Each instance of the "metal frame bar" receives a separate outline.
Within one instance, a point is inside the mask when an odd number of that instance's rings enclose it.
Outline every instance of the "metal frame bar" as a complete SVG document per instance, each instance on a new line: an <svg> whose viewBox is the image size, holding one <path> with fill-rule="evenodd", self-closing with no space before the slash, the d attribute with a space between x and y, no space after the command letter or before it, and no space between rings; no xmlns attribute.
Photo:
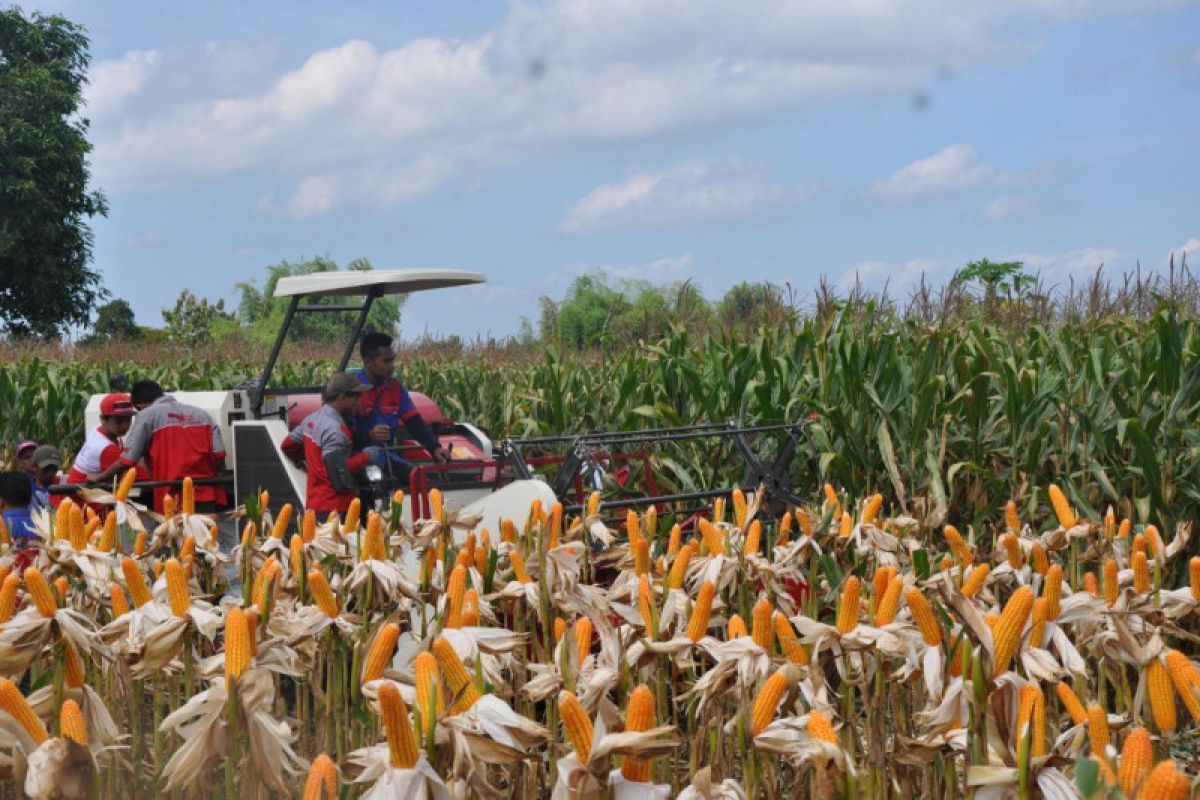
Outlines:
<svg viewBox="0 0 1200 800"><path fill-rule="evenodd" d="M365 298L347 344L346 348L340 361L338 371L344 372L348 364L374 301L382 295L381 287L375 286L370 289Z"/></svg>
<svg viewBox="0 0 1200 800"><path fill-rule="evenodd" d="M291 324L302 297L298 295L292 297L268 359L260 378L258 389L251 406L254 418L261 418L261 412L270 378L284 343Z"/></svg>

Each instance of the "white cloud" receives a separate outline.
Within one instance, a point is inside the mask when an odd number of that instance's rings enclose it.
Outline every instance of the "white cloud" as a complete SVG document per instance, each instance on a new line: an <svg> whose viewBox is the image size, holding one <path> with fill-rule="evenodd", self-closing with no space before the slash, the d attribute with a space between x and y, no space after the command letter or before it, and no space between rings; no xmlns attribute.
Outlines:
<svg viewBox="0 0 1200 800"><path fill-rule="evenodd" d="M560 231L571 234L583 234L609 230L652 229L730 223L759 217L806 198L812 191L803 187L786 187L771 179L762 167L738 162L714 163L686 162L660 172L635 174L623 182L597 187L569 208L559 226Z"/></svg>
<svg viewBox="0 0 1200 800"><path fill-rule="evenodd" d="M919 284L923 277L928 282L938 284L945 282L954 274L955 266L947 262L933 259L914 259L901 263L894 263L876 260L862 261L845 271L836 282L839 289L844 291L859 285L872 292L880 292L886 288L890 294L903 293Z"/></svg>
<svg viewBox="0 0 1200 800"><path fill-rule="evenodd" d="M1200 253L1200 238L1193 236L1179 246L1172 249L1170 256L1174 258L1177 262L1185 258Z"/></svg>
<svg viewBox="0 0 1200 800"><path fill-rule="evenodd" d="M85 89L86 113L94 122L119 113L128 99L138 94L151 78L159 61L159 52L155 50L130 50L118 59L108 59L96 62L90 69L89 82Z"/></svg>
<svg viewBox="0 0 1200 800"><path fill-rule="evenodd" d="M1054 254L1044 254L1025 252L1007 256L1002 260L1017 260L1022 262L1028 271L1038 273L1050 280L1084 276L1093 273L1102 266L1109 272L1120 268L1121 252L1113 248L1087 247Z"/></svg>
<svg viewBox="0 0 1200 800"><path fill-rule="evenodd" d="M1011 173L996 168L984 162L975 148L967 144L959 143L949 146L934 155L914 161L893 174L870 187L867 193L870 197L891 204L987 188L1019 185L1034 179L1034 173Z"/></svg>
<svg viewBox="0 0 1200 800"><path fill-rule="evenodd" d="M164 235L159 231L150 231L145 233L133 235L126 238L122 243L123 248L127 250L138 250L151 248L162 244L165 240Z"/></svg>
<svg viewBox="0 0 1200 800"><path fill-rule="evenodd" d="M1011 195L998 197L990 202L981 210L980 215L983 220L991 222L999 222L1027 215L1035 207L1032 199L1026 196L1015 196Z"/></svg>

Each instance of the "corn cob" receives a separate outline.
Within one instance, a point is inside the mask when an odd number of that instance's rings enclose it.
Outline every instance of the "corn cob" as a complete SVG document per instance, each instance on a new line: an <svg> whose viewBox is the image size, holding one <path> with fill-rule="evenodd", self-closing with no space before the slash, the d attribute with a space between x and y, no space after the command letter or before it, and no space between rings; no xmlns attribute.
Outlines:
<svg viewBox="0 0 1200 800"><path fill-rule="evenodd" d="M697 599L692 609L687 628L687 637L694 642L699 642L706 632L711 615L713 601L715 593L715 585L710 581L705 581L699 589Z"/></svg>
<svg viewBox="0 0 1200 800"><path fill-rule="evenodd" d="M651 640L655 639L657 634L654 613L654 604L653 591L646 576L642 576L639 580L638 589L638 597L639 611L641 615L646 635Z"/></svg>
<svg viewBox="0 0 1200 800"><path fill-rule="evenodd" d="M833 745L838 745L838 739L833 729L831 717L820 711L814 710L809 713L806 723L806 731L815 739Z"/></svg>
<svg viewBox="0 0 1200 800"><path fill-rule="evenodd" d="M1115 537L1117 529L1117 524L1114 512L1110 504L1105 514L1103 530L1105 540L1110 541Z"/></svg>
<svg viewBox="0 0 1200 800"><path fill-rule="evenodd" d="M1029 639L1029 643L1030 647L1041 648L1049 612L1049 600L1043 597L1035 600L1033 605L1032 616L1032 622Z"/></svg>
<svg viewBox="0 0 1200 800"><path fill-rule="evenodd" d="M578 663L582 664L590 652L594 626L590 618L584 616L577 619L574 625L574 635L577 649Z"/></svg>
<svg viewBox="0 0 1200 800"><path fill-rule="evenodd" d="M679 551L681 546L682 530L680 524L674 524L671 529L669 534L668 541L667 556L675 556Z"/></svg>
<svg viewBox="0 0 1200 800"><path fill-rule="evenodd" d="M853 532L853 520L848 512L843 512L841 515L839 529L839 538L849 538Z"/></svg>
<svg viewBox="0 0 1200 800"><path fill-rule="evenodd" d="M439 488L434 488L429 491L429 500L432 518L437 521L441 521L444 515L444 503L442 493ZM540 501L539 503L539 512L540 510Z"/></svg>
<svg viewBox="0 0 1200 800"><path fill-rule="evenodd" d="M191 477L188 476L183 478L182 489L182 498L181 507L184 514L195 514L195 504L194 483Z"/></svg>
<svg viewBox="0 0 1200 800"><path fill-rule="evenodd" d="M412 769L417 763L419 753L406 705L395 683L388 681L383 683L378 692L381 713L384 723L390 758L390 766L395 769Z"/></svg>
<svg viewBox="0 0 1200 800"><path fill-rule="evenodd" d="M20 577L15 574L9 574L4 579L3 585L0 589L0 625L12 619L17 603L17 592L21 583Z"/></svg>
<svg viewBox="0 0 1200 800"><path fill-rule="evenodd" d="M1076 522L1075 516L1065 495L1057 485L1051 484L1048 491L1051 504L1060 526L1065 529L1069 529L1075 526Z"/></svg>
<svg viewBox="0 0 1200 800"><path fill-rule="evenodd" d="M642 538L640 528L640 519L636 511L632 508L627 510L626 515L626 530L628 540L631 546Z"/></svg>
<svg viewBox="0 0 1200 800"><path fill-rule="evenodd" d="M651 729L655 723L655 697L647 685L641 683L629 694L624 732L643 732ZM624 759L621 770L624 780L643 783L649 782L651 775L651 761L629 756Z"/></svg>
<svg viewBox="0 0 1200 800"><path fill-rule="evenodd" d="M825 504L834 510L833 517L835 518L839 517L841 513L840 506L840 501L837 494L830 483L823 484L823 491L825 498Z"/></svg>
<svg viewBox="0 0 1200 800"><path fill-rule="evenodd" d="M1053 564L1047 569L1042 589L1042 596L1050 601L1049 620L1056 620L1061 612L1061 601L1063 572L1061 565Z"/></svg>
<svg viewBox="0 0 1200 800"><path fill-rule="evenodd" d="M126 502L134 484L137 478L137 471L136 467L130 467L124 474L118 486L115 496L116 500L120 503Z"/></svg>
<svg viewBox="0 0 1200 800"><path fill-rule="evenodd" d="M590 517L598 513L601 502L601 496L599 491L593 491L589 496L586 508L586 515Z"/></svg>
<svg viewBox="0 0 1200 800"><path fill-rule="evenodd" d="M593 724L579 700L573 693L565 690L559 694L559 711L566 737L570 742L579 761L586 766L588 762L594 731Z"/></svg>
<svg viewBox="0 0 1200 800"><path fill-rule="evenodd" d="M789 662L800 665L809 665L809 658L807 652L799 640L795 631L790 622L784 614L776 612L774 616L775 634L781 649Z"/></svg>
<svg viewBox="0 0 1200 800"><path fill-rule="evenodd" d="M82 509L73 503L69 507L69 539L73 548L77 551L85 550L87 533L85 527Z"/></svg>
<svg viewBox="0 0 1200 800"><path fill-rule="evenodd" d="M1034 572L1041 575L1045 575L1049 568L1049 559L1046 551L1043 545L1039 542L1034 542L1031 548L1031 556Z"/></svg>
<svg viewBox="0 0 1200 800"><path fill-rule="evenodd" d="M254 545L257 534L257 525L254 520L248 520L244 527L243 534L241 541L241 546L244 552L248 550Z"/></svg>
<svg viewBox="0 0 1200 800"><path fill-rule="evenodd" d="M325 576L318 568L314 567L307 573L307 584L310 595L316 605L328 616L332 618L338 616L340 612L338 602Z"/></svg>
<svg viewBox="0 0 1200 800"><path fill-rule="evenodd" d="M509 552L509 560L513 570L514 576L520 583L531 583L533 582L526 571L525 561L521 554L516 549Z"/></svg>
<svg viewBox="0 0 1200 800"><path fill-rule="evenodd" d="M236 681L250 665L251 657L251 637L245 612L239 607L235 606L226 615L224 631L225 647L225 674L227 687Z"/></svg>
<svg viewBox="0 0 1200 800"><path fill-rule="evenodd" d="M993 676L997 677L1007 671L1019 647L1022 633L1031 611L1034 598L1031 590L1025 585L1015 591L1006 604L994 632L994 654L995 660Z"/></svg>
<svg viewBox="0 0 1200 800"><path fill-rule="evenodd" d="M1039 739L1041 740L1041 749L1044 749L1044 730L1037 730L1034 720L1036 703L1041 697L1041 691L1035 683L1029 681L1020 688L1017 721L1015 731L1016 741L1014 745L1014 751L1018 750L1020 741L1028 735L1030 743L1030 755L1036 755L1035 751L1038 747Z"/></svg>
<svg viewBox="0 0 1200 800"><path fill-rule="evenodd" d="M191 605L191 600L187 580L182 566L176 558L170 558L166 563L165 570L170 604L173 614L177 617L184 617Z"/></svg>
<svg viewBox="0 0 1200 800"><path fill-rule="evenodd" d="M8 529L2 519L0 519L0 545L6 546L10 546L12 542L11 532Z"/></svg>
<svg viewBox="0 0 1200 800"><path fill-rule="evenodd" d="M81 708L75 700L69 698L64 700L60 709L60 721L59 728L64 739L69 739L84 747L88 745L87 729Z"/></svg>
<svg viewBox="0 0 1200 800"><path fill-rule="evenodd" d="M751 716L751 736L756 736L764 730L773 718L790 685L789 677L785 669L795 669L788 667L776 671L770 676L757 693L753 701Z"/></svg>
<svg viewBox="0 0 1200 800"><path fill-rule="evenodd" d="M942 632L930 602L917 587L910 587L905 593L906 602L912 614L913 619L927 646L937 647L942 643Z"/></svg>
<svg viewBox="0 0 1200 800"><path fill-rule="evenodd" d="M178 558L182 563L194 557L196 546L195 538L189 533L185 538L183 543L180 549ZM213 532L213 539L216 540L215 530Z"/></svg>
<svg viewBox="0 0 1200 800"><path fill-rule="evenodd" d="M1103 571L1103 591L1105 600L1110 608L1115 605L1119 597L1119 571L1117 562L1110 558L1105 560Z"/></svg>
<svg viewBox="0 0 1200 800"><path fill-rule="evenodd" d="M1150 771L1137 795L1137 800L1186 800L1190 795L1190 781L1186 774L1178 770L1173 759L1168 759L1159 763Z"/></svg>
<svg viewBox="0 0 1200 800"><path fill-rule="evenodd" d="M45 618L53 617L58 609L58 604L50 587L40 569L32 566L24 570L24 581L27 592L41 616Z"/></svg>
<svg viewBox="0 0 1200 800"><path fill-rule="evenodd" d="M463 608L460 618L460 627L478 627L480 618L479 600L477 590L471 587L464 595Z"/></svg>
<svg viewBox="0 0 1200 800"><path fill-rule="evenodd" d="M554 622L555 640L555 644L559 643L562 639L566 632L567 626L566 621L560 617L555 617Z"/></svg>
<svg viewBox="0 0 1200 800"><path fill-rule="evenodd" d="M390 665L400 634L400 627L394 623L387 623L380 630L376 636L369 650L362 672L362 683L365 684L383 678L386 668Z"/></svg>
<svg viewBox="0 0 1200 800"><path fill-rule="evenodd" d="M1107 749L1110 739L1110 735L1106 712L1101 706L1094 704L1087 708L1087 719L1088 731L1092 754L1102 760L1106 760Z"/></svg>
<svg viewBox="0 0 1200 800"><path fill-rule="evenodd" d="M683 546L673 563L668 578L668 589L682 589L685 580L689 563L697 549L693 543L691 542Z"/></svg>
<svg viewBox="0 0 1200 800"><path fill-rule="evenodd" d="M1020 569L1023 565L1024 559L1017 536L1012 533L1007 533L1002 536L1002 543L1005 549L1009 566L1015 570Z"/></svg>
<svg viewBox="0 0 1200 800"><path fill-rule="evenodd" d="M48 739L49 735L41 721L35 714L26 699L9 678L0 678L0 709L17 721L36 745L40 745Z"/></svg>
<svg viewBox="0 0 1200 800"><path fill-rule="evenodd" d="M1132 521L1127 518L1123 518L1119 526L1118 525L1117 537L1122 539L1129 536L1132 530Z"/></svg>
<svg viewBox="0 0 1200 800"><path fill-rule="evenodd" d="M734 511L734 523L740 529L744 529L746 522L747 511L748 511L746 499L743 490L739 488L735 488L731 494L732 503Z"/></svg>
<svg viewBox="0 0 1200 800"><path fill-rule="evenodd" d="M303 540L302 536L293 536L289 544L289 558L292 575L298 580L300 575L304 575L304 563Z"/></svg>
<svg viewBox="0 0 1200 800"><path fill-rule="evenodd" d="M386 560L386 548L382 531L380 518L377 512L371 511L368 516L366 531L362 539L362 545L360 555L360 561L375 560Z"/></svg>
<svg viewBox="0 0 1200 800"><path fill-rule="evenodd" d="M110 587L111 606L113 619L117 619L129 612L129 605L123 588L118 584L114 582Z"/></svg>
<svg viewBox="0 0 1200 800"><path fill-rule="evenodd" d="M873 590L873 598L877 607L886 591L891 580L897 573L896 567L882 566L877 568L872 578Z"/></svg>
<svg viewBox="0 0 1200 800"><path fill-rule="evenodd" d="M438 667L436 658L429 652L420 652L414 661L416 704L425 725L430 724L430 720L436 720L445 713L445 700L441 684L438 677Z"/></svg>
<svg viewBox="0 0 1200 800"><path fill-rule="evenodd" d="M864 506L861 519L861 524L866 525L874 525L883 503L883 498L881 494L876 493L867 500Z"/></svg>
<svg viewBox="0 0 1200 800"><path fill-rule="evenodd" d="M1133 575L1133 586L1136 593L1143 594L1150 592L1150 576L1148 560L1144 552L1135 552L1132 559Z"/></svg>
<svg viewBox="0 0 1200 800"><path fill-rule="evenodd" d="M1147 666L1146 676L1151 713L1157 730L1163 734L1173 733L1177 726L1175 695L1171 679L1167 669L1159 658L1154 658Z"/></svg>
<svg viewBox="0 0 1200 800"><path fill-rule="evenodd" d="M898 575L891 578L887 589L878 604L875 615L875 626L880 627L892 623L899 609L901 595L904 585L903 579Z"/></svg>
<svg viewBox="0 0 1200 800"><path fill-rule="evenodd" d="M713 507L712 522L721 523L725 522L726 501L723 496L719 496L714 499Z"/></svg>
<svg viewBox="0 0 1200 800"><path fill-rule="evenodd" d="M356 497L351 502L347 510L345 520L343 524L343 531L346 533L352 533L357 532L360 523L361 513L361 500Z"/></svg>
<svg viewBox="0 0 1200 800"><path fill-rule="evenodd" d="M945 525L943 531L944 536L953 554L963 568L969 566L973 561L974 556L972 551L963 538L960 532L952 525Z"/></svg>
<svg viewBox="0 0 1200 800"><path fill-rule="evenodd" d="M461 624L462 606L465 592L467 575L466 568L460 564L454 567L447 581L445 612L445 628L458 628Z"/></svg>
<svg viewBox="0 0 1200 800"><path fill-rule="evenodd" d="M849 633L857 627L858 623L859 606L861 586L858 576L851 575L846 580L843 587L837 613L837 628L840 633L845 634Z"/></svg>
<svg viewBox="0 0 1200 800"><path fill-rule="evenodd" d="M734 614L729 619L727 625L727 640L729 641L749 635L745 622L740 615Z"/></svg>
<svg viewBox="0 0 1200 800"><path fill-rule="evenodd" d="M139 531L135 539L133 551L135 556L140 557L144 555L147 547L147 533L144 531Z"/></svg>
<svg viewBox="0 0 1200 800"><path fill-rule="evenodd" d="M954 559L949 555L943 555L940 560L940 570L944 572L950 570L954 564Z"/></svg>
<svg viewBox="0 0 1200 800"><path fill-rule="evenodd" d="M313 760L308 773L302 800L337 800L339 796L340 784L336 766L329 756L323 753Z"/></svg>
<svg viewBox="0 0 1200 800"><path fill-rule="evenodd" d="M1164 554L1164 548L1161 536L1156 526L1152 524L1148 524L1145 528L1145 535L1146 541L1149 547L1149 553L1152 558L1157 561L1161 561Z"/></svg>
<svg viewBox="0 0 1200 800"><path fill-rule="evenodd" d="M303 543L310 543L315 537L317 524L316 513L311 509L305 511L302 519L301 532L301 539Z"/></svg>
<svg viewBox="0 0 1200 800"><path fill-rule="evenodd" d="M1079 698L1068 684L1059 681L1055 688L1060 701L1068 715L1076 725L1082 724L1088 720L1088 713Z"/></svg>
<svg viewBox="0 0 1200 800"><path fill-rule="evenodd" d="M1200 603L1200 556L1193 556L1189 562L1189 570L1190 590L1193 601Z"/></svg>
<svg viewBox="0 0 1200 800"><path fill-rule="evenodd" d="M973 568L964 581L961 588L962 594L967 597L975 597L985 584L990 574L990 565L986 563L981 563Z"/></svg>
<svg viewBox="0 0 1200 800"><path fill-rule="evenodd" d="M760 521L756 519L749 524L743 547L744 555L759 554L761 545L761 535L762 525Z"/></svg>
<svg viewBox="0 0 1200 800"><path fill-rule="evenodd" d="M508 543L516 543L517 539L517 530L513 521L508 519L502 519L500 528L501 534L501 541Z"/></svg>
<svg viewBox="0 0 1200 800"><path fill-rule="evenodd" d="M1141 553L1145 554L1146 550L1146 539L1143 533L1139 533L1134 537L1133 541L1131 553Z"/></svg>
<svg viewBox="0 0 1200 800"><path fill-rule="evenodd" d="M1035 697L1031 723L1032 729L1031 747L1030 752L1032 757L1046 756L1046 729L1045 698L1040 685L1034 684L1037 690Z"/></svg>
<svg viewBox="0 0 1200 800"><path fill-rule="evenodd" d="M60 638L64 649L64 680L67 687L74 689L82 688L86 680L86 669L78 650L70 640L64 636Z"/></svg>
<svg viewBox="0 0 1200 800"><path fill-rule="evenodd" d="M774 636L772 617L774 612L773 604L764 596L757 601L752 610L752 624L751 628L753 641L769 653L772 649Z"/></svg>
<svg viewBox="0 0 1200 800"><path fill-rule="evenodd" d="M635 567L635 574L639 576L644 576L648 574L650 569L650 562L649 541L644 538L640 538L633 543L632 549L634 557Z"/></svg>
<svg viewBox="0 0 1200 800"><path fill-rule="evenodd" d="M1200 674L1186 656L1178 650L1168 649L1165 655L1166 667L1174 687L1194 721L1200 721L1200 700L1197 696L1197 692L1200 688Z"/></svg>
<svg viewBox="0 0 1200 800"><path fill-rule="evenodd" d="M1021 526L1016 504L1011 498L1006 504L1005 511L1005 519L1006 529L1014 533L1019 533Z"/></svg>
<svg viewBox="0 0 1200 800"><path fill-rule="evenodd" d="M438 636L432 644L433 653L444 676L451 695L459 698L449 712L452 716L468 709L482 696L460 657L449 642L445 638Z"/></svg>
<svg viewBox="0 0 1200 800"><path fill-rule="evenodd" d="M60 576L55 579L54 586L56 594L56 598L60 601L62 605L65 605L70 585L69 581L66 576Z"/></svg>
<svg viewBox="0 0 1200 800"><path fill-rule="evenodd" d="M989 612L984 615L984 620L993 633L993 638L995 635L995 629L1000 620L1000 614L996 612Z"/></svg>
<svg viewBox="0 0 1200 800"><path fill-rule="evenodd" d="M649 538L653 540L657 538L658 518L658 514L657 507L652 505L647 510L645 514L645 522L644 529L647 533Z"/></svg>
<svg viewBox="0 0 1200 800"><path fill-rule="evenodd" d="M549 546L552 550L559 545L561 539L563 514L563 508L561 503L555 502L551 508L550 515L550 526ZM636 511L634 514L636 518Z"/></svg>
<svg viewBox="0 0 1200 800"><path fill-rule="evenodd" d="M712 523L702 517L698 522L698 527L701 537L702 542L709 555L721 555L725 553L723 541L720 534L717 529Z"/></svg>
<svg viewBox="0 0 1200 800"><path fill-rule="evenodd" d="M1138 726L1133 729L1126 738L1120 754L1118 770L1118 781L1122 793L1131 797L1136 786L1149 771L1153 763L1152 745L1149 733L1144 727Z"/></svg>
<svg viewBox="0 0 1200 800"><path fill-rule="evenodd" d="M1082 582L1084 591L1094 596L1099 596L1100 590L1097 575L1092 571L1088 571L1084 573Z"/></svg>

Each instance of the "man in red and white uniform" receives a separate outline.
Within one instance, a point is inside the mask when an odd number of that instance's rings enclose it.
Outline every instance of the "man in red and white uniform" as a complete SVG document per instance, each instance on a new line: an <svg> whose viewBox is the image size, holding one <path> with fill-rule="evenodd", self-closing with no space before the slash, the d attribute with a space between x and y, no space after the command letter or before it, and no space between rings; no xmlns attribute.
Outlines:
<svg viewBox="0 0 1200 800"><path fill-rule="evenodd" d="M189 476L195 480L218 476L224 465L225 449L219 428L204 410L180 402L164 392L160 385L153 381L139 381L132 386L131 401L138 414L125 440L124 450L116 463L90 479L106 481L143 459L149 470L148 481L178 481ZM222 486L196 483L194 494L197 513L213 513L226 505L226 494ZM155 489L154 510L162 512L164 498L170 493L178 498L180 489L162 487Z"/></svg>
<svg viewBox="0 0 1200 800"><path fill-rule="evenodd" d="M75 484L86 483L88 474L99 474L113 466L119 459L123 451L122 439L129 431L135 412L131 397L125 393L112 393L102 399L100 405L100 425L89 432L72 465L65 482ZM98 504L93 504L94 510L101 514L106 507ZM59 494L58 498L68 496Z"/></svg>
<svg viewBox="0 0 1200 800"><path fill-rule="evenodd" d="M344 514L358 495L358 486L354 476L381 454L366 451L354 454L352 432L345 419L358 405L360 395L367 389L358 379L346 373L335 373L328 381L325 392L325 404L304 419L281 444L282 451L294 461L303 461L307 475L306 508L322 515L334 511Z"/></svg>

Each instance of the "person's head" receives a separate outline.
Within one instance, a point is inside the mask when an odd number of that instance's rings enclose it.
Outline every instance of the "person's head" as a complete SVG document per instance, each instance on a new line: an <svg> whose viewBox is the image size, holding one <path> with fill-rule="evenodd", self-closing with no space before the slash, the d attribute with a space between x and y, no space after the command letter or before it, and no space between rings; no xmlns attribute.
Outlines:
<svg viewBox="0 0 1200 800"><path fill-rule="evenodd" d="M39 445L34 454L34 460L36 471L36 478L41 487L47 487L54 483L62 467L62 458L59 449L52 445Z"/></svg>
<svg viewBox="0 0 1200 800"><path fill-rule="evenodd" d="M131 400L132 404L137 411L143 410L165 394L163 389L156 381L150 380L142 380L134 383L130 393Z"/></svg>
<svg viewBox="0 0 1200 800"><path fill-rule="evenodd" d="M327 383L325 391L325 401L336 411L343 416L350 413L357 407L360 395L368 388L354 376L343 372L332 374Z"/></svg>
<svg viewBox="0 0 1200 800"><path fill-rule="evenodd" d="M123 393L112 393L102 399L100 405L100 417L101 427L108 436L119 438L125 435L129 430L135 411L130 395Z"/></svg>
<svg viewBox="0 0 1200 800"><path fill-rule="evenodd" d="M374 332L364 336L360 344L360 354L362 358L364 370L369 378L374 382L379 382L391 377L394 371L396 355L394 350L392 337L384 333Z"/></svg>
<svg viewBox="0 0 1200 800"><path fill-rule="evenodd" d="M32 488L27 475L19 471L0 472L0 511L27 508L32 500Z"/></svg>
<svg viewBox="0 0 1200 800"><path fill-rule="evenodd" d="M31 440L26 440L19 443L16 448L15 455L15 463L16 469L30 476L34 475L36 471L33 455L38 446L36 442Z"/></svg>

